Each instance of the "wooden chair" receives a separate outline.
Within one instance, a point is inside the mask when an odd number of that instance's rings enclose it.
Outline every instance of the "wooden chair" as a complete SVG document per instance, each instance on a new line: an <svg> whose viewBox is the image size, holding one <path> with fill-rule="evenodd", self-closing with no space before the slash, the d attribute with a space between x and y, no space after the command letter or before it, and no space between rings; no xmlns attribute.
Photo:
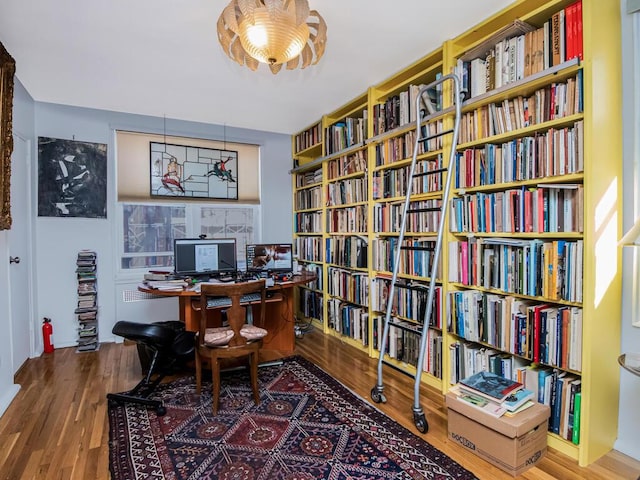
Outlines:
<svg viewBox="0 0 640 480"><path fill-rule="evenodd" d="M200 298L200 322L199 329L196 335L196 390L199 395L201 391L202 363L202 357L207 357L211 364L213 387L212 391L213 395L212 407L214 415L218 412L220 392L220 363L224 359L248 357L253 395L255 403L259 405L258 380L257 376L259 351L262 345L262 338L267 334L266 330L246 323L246 308L250 308L246 303L242 303L242 296L249 294L258 294L259 299L252 303L260 305L258 325L264 325L266 292L265 280L244 283L214 284L202 284ZM228 326L216 327L212 328L207 326L207 312L213 309L225 309ZM212 305L212 301L220 297L227 297L231 299L231 305L227 307Z"/></svg>

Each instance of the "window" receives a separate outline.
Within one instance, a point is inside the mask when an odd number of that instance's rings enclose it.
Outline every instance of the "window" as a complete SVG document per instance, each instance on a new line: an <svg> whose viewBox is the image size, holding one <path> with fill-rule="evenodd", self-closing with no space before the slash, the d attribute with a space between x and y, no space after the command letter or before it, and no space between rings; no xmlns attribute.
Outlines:
<svg viewBox="0 0 640 480"><path fill-rule="evenodd" d="M260 242L259 146L253 145L134 132L116 131L118 221L121 228L119 235L119 273L140 276L143 269L173 270L173 245L176 238L196 238L203 234L208 238L236 238L238 268L244 269L246 244ZM239 152L239 168L242 179L239 185L239 199L241 204L225 202L195 202L177 197L162 199L150 197L149 163L151 142L167 143L205 148L228 148Z"/></svg>
<svg viewBox="0 0 640 480"><path fill-rule="evenodd" d="M120 244L120 272L138 272L142 269L147 270L155 268L165 270L173 268L173 243L175 238L196 238L201 235L211 238L235 238L237 247L238 269L244 269L245 261L245 248L247 244L261 241L256 234L260 231L258 223L260 207L256 205L230 205L192 204L120 203L119 214L121 218L122 232Z"/></svg>

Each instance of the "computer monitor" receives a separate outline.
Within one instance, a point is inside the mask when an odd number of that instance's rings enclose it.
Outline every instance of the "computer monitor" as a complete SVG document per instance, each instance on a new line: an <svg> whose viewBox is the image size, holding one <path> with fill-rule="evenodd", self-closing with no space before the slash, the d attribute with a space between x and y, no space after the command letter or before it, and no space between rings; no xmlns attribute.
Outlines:
<svg viewBox="0 0 640 480"><path fill-rule="evenodd" d="M292 244L248 244L246 247L246 257L247 271L256 273L281 272L291 272L293 269Z"/></svg>
<svg viewBox="0 0 640 480"><path fill-rule="evenodd" d="M236 242L235 238L212 239L201 239L174 239L174 268L176 276L214 276L235 273L237 270L236 259Z"/></svg>

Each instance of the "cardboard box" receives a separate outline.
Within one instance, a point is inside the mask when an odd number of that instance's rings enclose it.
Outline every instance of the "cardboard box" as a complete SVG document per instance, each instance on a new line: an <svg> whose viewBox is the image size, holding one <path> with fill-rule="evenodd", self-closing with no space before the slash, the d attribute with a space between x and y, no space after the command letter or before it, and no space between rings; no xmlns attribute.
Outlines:
<svg viewBox="0 0 640 480"><path fill-rule="evenodd" d="M448 410L448 423L449 439L463 446L504 471L516 476L538 463L546 453L548 421L550 414L550 410L548 406L537 403L533 406L511 417L504 416L497 418L483 412L459 399L453 393L447 393L446 398L446 403Z"/></svg>

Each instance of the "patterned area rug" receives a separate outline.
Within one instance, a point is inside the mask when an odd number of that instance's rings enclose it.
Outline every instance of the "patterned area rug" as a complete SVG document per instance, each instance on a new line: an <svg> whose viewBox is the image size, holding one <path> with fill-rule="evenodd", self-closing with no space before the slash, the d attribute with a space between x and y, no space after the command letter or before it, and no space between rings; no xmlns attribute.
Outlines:
<svg viewBox="0 0 640 480"><path fill-rule="evenodd" d="M113 480L152 479L211 479L232 480L268 479L291 480L343 479L451 479L468 480L477 478L444 454L361 399L325 372L302 357L288 357L281 366L264 367L259 370L261 401L259 407L253 403L247 371L241 370L224 374L219 413L212 416L210 384L203 384L203 395L196 395L194 377L184 378L158 387L153 398L163 399L168 412L159 418L153 409L132 405L109 404L110 440L110 468Z"/></svg>

